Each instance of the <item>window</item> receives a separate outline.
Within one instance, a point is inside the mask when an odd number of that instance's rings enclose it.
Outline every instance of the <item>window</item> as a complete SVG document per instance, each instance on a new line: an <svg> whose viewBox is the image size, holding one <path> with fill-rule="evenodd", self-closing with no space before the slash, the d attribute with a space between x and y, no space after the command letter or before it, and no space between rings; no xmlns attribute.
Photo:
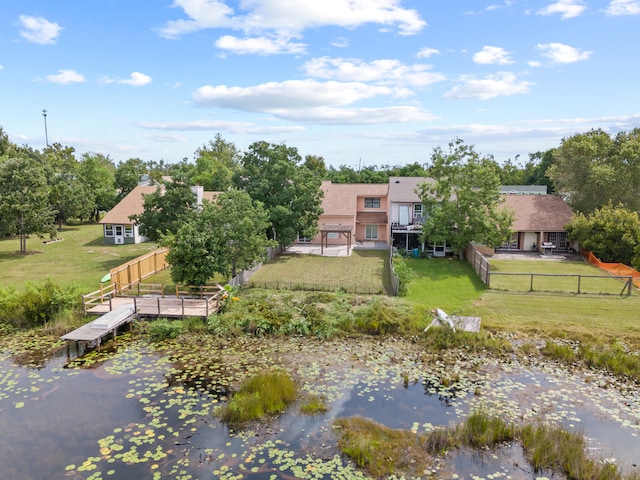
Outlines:
<svg viewBox="0 0 640 480"><path fill-rule="evenodd" d="M124 233L126 238L133 238L133 227L131 226L125 226Z"/></svg>
<svg viewBox="0 0 640 480"><path fill-rule="evenodd" d="M566 250L568 247L567 236L567 232L549 232L549 241L556 245L557 250Z"/></svg>
<svg viewBox="0 0 640 480"><path fill-rule="evenodd" d="M112 237L114 236L113 225L111 224L105 224L104 229L105 237Z"/></svg>
<svg viewBox="0 0 640 480"><path fill-rule="evenodd" d="M508 241L504 243L502 248L514 250L518 250L518 234L517 232L512 232Z"/></svg>
<svg viewBox="0 0 640 480"><path fill-rule="evenodd" d="M311 243L311 238L298 235L298 243Z"/></svg>
<svg viewBox="0 0 640 480"><path fill-rule="evenodd" d="M335 239L339 238L339 233L337 232L328 232L326 238L331 239Z"/></svg>
<svg viewBox="0 0 640 480"><path fill-rule="evenodd" d="M364 207L367 208L380 208L380 197L365 197L364 202Z"/></svg>
<svg viewBox="0 0 640 480"><path fill-rule="evenodd" d="M378 225L366 225L365 238L366 239L370 240L374 240L378 238Z"/></svg>
<svg viewBox="0 0 640 480"><path fill-rule="evenodd" d="M421 217L423 213L423 205L421 204L414 204L413 206L414 212L414 216L419 217Z"/></svg>

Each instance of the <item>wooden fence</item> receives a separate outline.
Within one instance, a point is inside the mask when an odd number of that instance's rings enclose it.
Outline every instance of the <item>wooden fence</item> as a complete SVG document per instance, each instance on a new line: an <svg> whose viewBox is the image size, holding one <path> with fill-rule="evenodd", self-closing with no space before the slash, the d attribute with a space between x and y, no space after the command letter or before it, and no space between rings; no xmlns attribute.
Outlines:
<svg viewBox="0 0 640 480"><path fill-rule="evenodd" d="M169 265L166 259L169 250L166 248L161 248L154 251L136 258L124 264L110 270L111 286L116 293L129 289L133 286L145 279L157 273L166 269Z"/></svg>
<svg viewBox="0 0 640 480"><path fill-rule="evenodd" d="M489 287L490 285L490 278L491 274L490 269L490 263L487 257L482 252L482 248L488 248L469 244L466 250L466 256L467 260L473 267L476 273L485 284Z"/></svg>

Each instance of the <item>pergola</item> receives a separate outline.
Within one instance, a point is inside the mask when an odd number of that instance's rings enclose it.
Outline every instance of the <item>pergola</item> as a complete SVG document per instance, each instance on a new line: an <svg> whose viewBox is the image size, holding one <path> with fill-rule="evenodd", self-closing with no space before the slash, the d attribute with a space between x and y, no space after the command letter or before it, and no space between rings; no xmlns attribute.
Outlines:
<svg viewBox="0 0 640 480"><path fill-rule="evenodd" d="M344 236L347 241L347 253L348 255L351 247L351 242L353 227L353 225L331 224L324 224L320 230L321 234L321 255L323 254L324 246L326 241L328 248L328 233L337 233L341 235L339 236Z"/></svg>

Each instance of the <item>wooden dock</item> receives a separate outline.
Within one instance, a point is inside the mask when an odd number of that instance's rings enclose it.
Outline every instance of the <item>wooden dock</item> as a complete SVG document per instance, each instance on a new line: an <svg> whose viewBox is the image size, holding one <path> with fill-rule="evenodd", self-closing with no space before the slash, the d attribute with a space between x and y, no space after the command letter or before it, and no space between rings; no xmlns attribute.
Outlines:
<svg viewBox="0 0 640 480"><path fill-rule="evenodd" d="M100 347L103 338L111 334L115 338L117 334L117 329L125 324L130 323L136 316L135 308L133 303L129 301L128 303L124 303L111 311L92 321L61 337L64 341L71 342L88 344Z"/></svg>

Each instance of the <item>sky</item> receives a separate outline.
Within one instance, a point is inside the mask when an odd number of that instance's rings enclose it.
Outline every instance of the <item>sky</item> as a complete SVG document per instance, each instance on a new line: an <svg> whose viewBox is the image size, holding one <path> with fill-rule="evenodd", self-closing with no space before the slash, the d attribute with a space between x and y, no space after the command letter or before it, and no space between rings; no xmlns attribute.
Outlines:
<svg viewBox="0 0 640 480"><path fill-rule="evenodd" d="M456 137L500 162L525 163L531 153L559 146L563 139L598 127L612 134L640 127L640 0L239 0L54 0L0 0L0 125L13 143L42 150L48 142L74 147L77 154L96 153L107 155L117 163L132 158L173 163L194 158L196 150L219 135L242 151L258 140L297 148L300 155L322 156L328 166L356 167L428 163L435 148L444 148Z"/></svg>

